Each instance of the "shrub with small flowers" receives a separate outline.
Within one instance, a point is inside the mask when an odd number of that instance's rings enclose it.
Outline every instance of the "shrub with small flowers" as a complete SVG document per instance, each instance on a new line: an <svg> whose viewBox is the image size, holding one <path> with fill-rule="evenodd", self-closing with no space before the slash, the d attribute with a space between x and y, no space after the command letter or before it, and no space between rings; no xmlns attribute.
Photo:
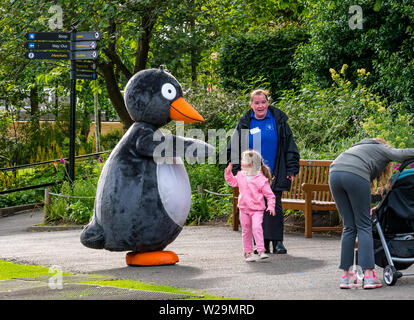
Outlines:
<svg viewBox="0 0 414 320"><path fill-rule="evenodd" d="M370 116L362 122L362 126L369 136L374 136L382 138L397 148L414 148L414 116L403 111L402 109L398 110L398 106L394 105L387 108L380 106L377 113Z"/></svg>
<svg viewBox="0 0 414 320"><path fill-rule="evenodd" d="M76 175L76 179L72 185L69 181L64 181L61 185L57 186L52 189L53 193L63 195L61 196L52 196L50 205L46 206L45 211L45 220L46 224L64 223L87 224L93 215L94 200L98 180L104 164L104 159L100 156L97 160L93 160L77 165ZM66 173L65 163L67 162L63 158L53 163L59 170L62 166Z"/></svg>
<svg viewBox="0 0 414 320"><path fill-rule="evenodd" d="M289 123L293 132L301 154L301 158L314 159L333 159L352 144L368 136L361 126L363 120L374 113L376 109L382 103L381 98L373 94L359 83L355 87L346 78L347 65L343 65L339 73L331 67L330 71L333 82L331 87L324 89L305 87L298 92L290 91L285 91L277 106L290 117Z"/></svg>
<svg viewBox="0 0 414 320"><path fill-rule="evenodd" d="M186 164L186 169L188 173L192 191L192 205L186 223L191 225L198 224L201 222L212 220L220 216L229 218L232 211L232 203L229 196L222 196L225 194L232 194L232 188L225 182L223 177L224 165L219 166L208 164L200 164L194 165ZM203 190L213 191L222 195L214 195ZM202 191L198 189L202 187Z"/></svg>
<svg viewBox="0 0 414 320"><path fill-rule="evenodd" d="M365 87L364 83L371 74L362 68L357 70L357 84L353 85L346 78L347 65L343 65L339 73L331 68L330 71L333 82L331 87L326 89L320 89L312 87L304 87L299 92L285 91L277 106L290 117L289 123L293 132L301 154L301 158L314 159L333 159L357 141L369 137L382 137L398 148L414 147L414 121L413 116L405 112L403 108L396 105L388 105L387 101Z"/></svg>

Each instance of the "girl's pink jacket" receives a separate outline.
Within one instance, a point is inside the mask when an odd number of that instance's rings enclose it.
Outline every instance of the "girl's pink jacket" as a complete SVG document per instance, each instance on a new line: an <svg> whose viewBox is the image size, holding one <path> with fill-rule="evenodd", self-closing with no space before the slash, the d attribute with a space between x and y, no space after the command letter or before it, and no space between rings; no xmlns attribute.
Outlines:
<svg viewBox="0 0 414 320"><path fill-rule="evenodd" d="M233 187L239 187L240 194L238 201L238 207L242 209L254 211L262 211L266 210L264 198L266 198L267 202L267 210L271 209L275 210L275 205L276 199L274 194L271 189L267 178L262 174L258 174L254 176L248 181L242 171L238 171L237 175L234 177L230 170L228 174L226 169L224 176L228 184Z"/></svg>

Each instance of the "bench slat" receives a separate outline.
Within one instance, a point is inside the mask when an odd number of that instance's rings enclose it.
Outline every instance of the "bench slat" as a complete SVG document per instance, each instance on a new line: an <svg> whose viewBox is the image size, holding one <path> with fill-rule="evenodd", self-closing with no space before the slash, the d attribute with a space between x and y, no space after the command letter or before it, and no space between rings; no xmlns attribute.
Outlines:
<svg viewBox="0 0 414 320"><path fill-rule="evenodd" d="M343 227L313 227L312 230L314 232L318 232L335 231L342 231Z"/></svg>
<svg viewBox="0 0 414 320"><path fill-rule="evenodd" d="M300 180L300 176L298 177L299 179L294 179L293 183L292 184L290 191L290 195L289 198L295 198L297 187L300 186L300 181L297 180Z"/></svg>
<svg viewBox="0 0 414 320"><path fill-rule="evenodd" d="M315 172L316 170L316 176L315 180L316 184L319 184L320 183L320 179L322 176L320 170L321 172L321 167L316 167ZM317 192L315 196L315 200L321 200L321 192Z"/></svg>
<svg viewBox="0 0 414 320"><path fill-rule="evenodd" d="M301 181L303 183L307 182L308 178L308 168L305 164L304 166L301 166L302 170L303 178ZM300 199L304 199L303 197L303 193L301 189L302 188L299 188L298 193L298 198Z"/></svg>
<svg viewBox="0 0 414 320"><path fill-rule="evenodd" d="M325 167L324 172L324 179L322 183L324 184L328 184L329 182L329 167ZM324 196L322 200L327 201L332 201L329 198L330 192L329 190L329 192L325 192L324 195Z"/></svg>

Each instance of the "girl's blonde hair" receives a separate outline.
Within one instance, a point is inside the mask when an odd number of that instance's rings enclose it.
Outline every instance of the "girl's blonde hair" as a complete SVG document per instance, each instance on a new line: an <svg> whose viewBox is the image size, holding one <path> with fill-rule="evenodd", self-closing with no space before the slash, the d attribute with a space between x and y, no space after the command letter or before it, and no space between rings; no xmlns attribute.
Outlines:
<svg viewBox="0 0 414 320"><path fill-rule="evenodd" d="M241 157L242 161L246 162L248 164L252 163L253 167L253 169L257 172L261 172L269 181L270 185L273 179L270 169L267 165L265 165L262 157L259 153L253 150L247 150L242 153Z"/></svg>
<svg viewBox="0 0 414 320"><path fill-rule="evenodd" d="M375 181L377 186L378 187L383 187L387 190L389 190L390 186L390 179L392 175L392 168L393 164L394 163L390 162L388 164L378 177L372 181L371 182L371 188L374 193L375 189ZM391 146L388 142L381 138L373 138L372 140L376 141L384 145L386 145Z"/></svg>
<svg viewBox="0 0 414 320"><path fill-rule="evenodd" d="M264 89L256 89L250 93L250 102L252 102L254 97L254 96L262 94L265 96L267 101L270 102L270 100L271 100L269 91Z"/></svg>

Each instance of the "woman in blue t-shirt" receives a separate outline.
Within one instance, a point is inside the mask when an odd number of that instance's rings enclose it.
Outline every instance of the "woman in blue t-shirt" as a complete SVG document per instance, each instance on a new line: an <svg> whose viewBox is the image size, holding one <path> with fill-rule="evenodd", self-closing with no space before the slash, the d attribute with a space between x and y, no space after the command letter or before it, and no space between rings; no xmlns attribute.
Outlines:
<svg viewBox="0 0 414 320"><path fill-rule="evenodd" d="M250 95L250 110L244 114L240 120L232 137L227 147L228 162L232 162L234 176L240 169L240 154L247 149L251 149L255 150L261 154L265 163L270 169L274 178L271 187L276 197L276 201L275 216L265 215L263 222L263 229L266 252L270 253L270 241L273 245L273 253L285 254L287 251L283 244L283 215L281 199L284 190L289 190L294 177L299 171L299 152L291 130L287 123L288 117L280 110L270 105L270 99L268 90L256 89Z"/></svg>

